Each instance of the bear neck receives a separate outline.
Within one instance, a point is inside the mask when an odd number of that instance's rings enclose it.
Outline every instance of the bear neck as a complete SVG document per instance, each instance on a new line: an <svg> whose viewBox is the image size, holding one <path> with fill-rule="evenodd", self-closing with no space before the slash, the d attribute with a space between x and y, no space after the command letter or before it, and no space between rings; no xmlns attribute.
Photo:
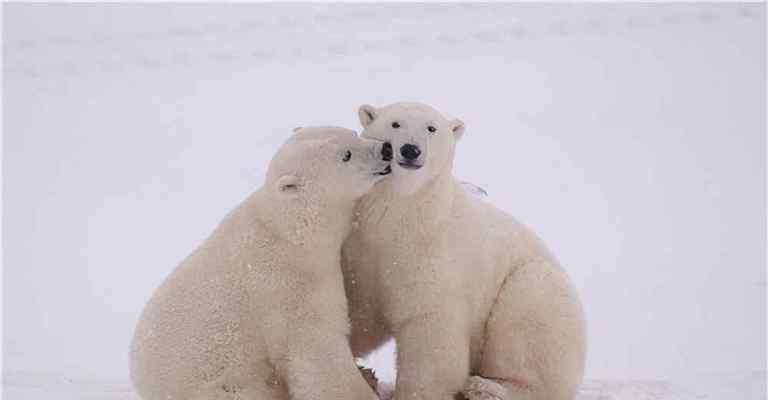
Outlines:
<svg viewBox="0 0 768 400"><path fill-rule="evenodd" d="M448 170L436 176L412 194L404 194L393 191L391 183L385 181L375 187L361 202L355 214L357 218L357 223L362 230L380 230L392 232L393 227L397 232L410 232L414 234L422 232L428 235L449 219L453 203L455 183L452 173Z"/></svg>
<svg viewBox="0 0 768 400"><path fill-rule="evenodd" d="M343 207L321 197L296 199L295 201L279 201L272 193L261 192L254 195L259 199L257 207L257 219L277 238L301 249L309 250L328 247L340 247L342 242L350 233L353 213L349 206Z"/></svg>

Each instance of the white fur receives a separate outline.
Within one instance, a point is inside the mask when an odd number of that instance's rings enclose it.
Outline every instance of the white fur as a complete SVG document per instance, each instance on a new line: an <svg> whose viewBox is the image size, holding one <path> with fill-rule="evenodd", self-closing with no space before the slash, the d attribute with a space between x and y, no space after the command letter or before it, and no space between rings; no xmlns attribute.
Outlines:
<svg viewBox="0 0 768 400"><path fill-rule="evenodd" d="M354 132L340 128L301 128L277 153L270 164L265 184L230 213L206 241L181 263L156 292L146 307L136 330L131 350L131 377L143 400L286 399L376 399L374 393L358 371L348 344L349 326L340 265L340 250L343 239L349 233L355 201L383 177L376 174L389 164L381 160L381 143L359 139ZM342 161L347 150L352 156L348 162Z"/></svg>
<svg viewBox="0 0 768 400"><path fill-rule="evenodd" d="M451 399L462 390L469 399L532 400L564 400L573 398L582 379L585 355L585 325L580 303L565 273L542 243L530 230L487 202L468 195L452 174L455 145L465 129L462 122L445 118L429 106L413 103L399 103L381 108L361 106L360 118L364 128L362 137L391 142L395 154L392 177L379 184L361 200L357 213L356 229L344 244L342 260L352 325L352 351L357 356L362 356L394 336L398 349L395 399ZM419 161L424 165L418 170L400 168L399 148L405 143L418 144L422 152ZM427 130L428 125L437 128L433 134ZM396 120L400 128L391 127Z"/></svg>

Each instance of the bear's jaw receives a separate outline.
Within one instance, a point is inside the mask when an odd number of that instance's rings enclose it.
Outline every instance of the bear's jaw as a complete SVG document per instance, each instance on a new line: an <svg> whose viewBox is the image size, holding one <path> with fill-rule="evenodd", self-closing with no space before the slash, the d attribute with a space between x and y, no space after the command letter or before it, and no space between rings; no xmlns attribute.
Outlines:
<svg viewBox="0 0 768 400"><path fill-rule="evenodd" d="M383 170L379 172L375 173L375 175L379 175L383 176L391 174L392 171L391 166L392 165L387 165L384 170Z"/></svg>
<svg viewBox="0 0 768 400"><path fill-rule="evenodd" d="M423 164L419 164L406 162L399 161L398 164L401 168L412 170L417 170L423 167Z"/></svg>

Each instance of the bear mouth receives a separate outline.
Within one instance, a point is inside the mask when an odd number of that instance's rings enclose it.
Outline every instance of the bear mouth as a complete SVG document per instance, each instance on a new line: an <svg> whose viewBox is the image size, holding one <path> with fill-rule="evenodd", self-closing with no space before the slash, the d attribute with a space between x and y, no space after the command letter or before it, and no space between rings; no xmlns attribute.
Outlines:
<svg viewBox="0 0 768 400"><path fill-rule="evenodd" d="M416 170L421 168L423 166L420 164L413 163L407 162L403 162L401 161L397 164L401 167L405 169Z"/></svg>
<svg viewBox="0 0 768 400"><path fill-rule="evenodd" d="M385 169L374 174L377 175L382 176L390 174L392 171L391 166L389 165L387 165Z"/></svg>

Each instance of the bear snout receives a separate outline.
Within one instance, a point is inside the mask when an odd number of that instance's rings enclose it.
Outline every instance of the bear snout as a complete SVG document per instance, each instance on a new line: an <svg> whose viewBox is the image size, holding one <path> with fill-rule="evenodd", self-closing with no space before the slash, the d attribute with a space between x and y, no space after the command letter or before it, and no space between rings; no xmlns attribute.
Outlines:
<svg viewBox="0 0 768 400"><path fill-rule="evenodd" d="M412 161L417 160L421 153L421 151L418 146L409 143L402 146L401 145L400 152L403 158L408 161Z"/></svg>
<svg viewBox="0 0 768 400"><path fill-rule="evenodd" d="M381 153L383 161L392 161L393 157L393 153L392 146L390 142L385 142L382 147L381 149Z"/></svg>

